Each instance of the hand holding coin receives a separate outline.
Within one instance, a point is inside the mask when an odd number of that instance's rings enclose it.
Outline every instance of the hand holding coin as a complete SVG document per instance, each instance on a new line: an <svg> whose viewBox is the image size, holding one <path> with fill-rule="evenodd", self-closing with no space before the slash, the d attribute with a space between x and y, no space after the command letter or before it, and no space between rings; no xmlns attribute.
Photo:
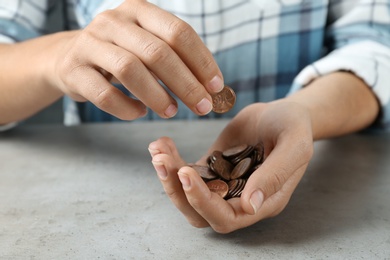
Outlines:
<svg viewBox="0 0 390 260"><path fill-rule="evenodd" d="M269 104L257 103L249 106L240 111L225 127L210 148L207 154L194 164L189 165L181 156L172 139L164 137L150 144L149 148L152 156L152 162L159 177L166 193L174 204L185 216L190 223L196 227L203 227L210 226L219 233L227 233L253 224L263 219L275 216L283 210L304 173L311 156L313 138L311 130L312 125L308 112L294 102L274 102Z"/></svg>

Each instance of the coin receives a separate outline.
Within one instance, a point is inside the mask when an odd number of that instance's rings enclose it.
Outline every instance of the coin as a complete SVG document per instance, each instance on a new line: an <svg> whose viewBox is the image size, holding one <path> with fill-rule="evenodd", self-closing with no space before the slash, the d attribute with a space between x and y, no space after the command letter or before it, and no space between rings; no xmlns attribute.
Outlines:
<svg viewBox="0 0 390 260"><path fill-rule="evenodd" d="M222 91L214 95L212 95L213 107L213 111L217 113L225 113L229 111L234 106L236 99L236 95L234 91L230 87L225 85Z"/></svg>
<svg viewBox="0 0 390 260"><path fill-rule="evenodd" d="M222 157L222 152L217 150L215 151L211 154L209 160L210 158L210 162L213 162L217 160L215 159Z"/></svg>
<svg viewBox="0 0 390 260"><path fill-rule="evenodd" d="M248 171L252 165L252 159L249 157L247 157L239 162L234 168L231 173L230 179L237 179L245 176L245 175Z"/></svg>
<svg viewBox="0 0 390 260"><path fill-rule="evenodd" d="M256 164L259 164L263 162L264 158L264 147L263 143L258 143L254 148L257 152Z"/></svg>
<svg viewBox="0 0 390 260"><path fill-rule="evenodd" d="M230 159L231 159L239 155L244 151L247 149L248 145L247 144L243 144L241 145L235 146L226 150L222 153L225 158Z"/></svg>
<svg viewBox="0 0 390 260"><path fill-rule="evenodd" d="M264 160L264 147L262 142L261 142L254 146L253 145L241 144L222 151L215 150L208 156L207 161L208 166L197 166L194 164L190 165L196 169L199 174L207 185L210 190L218 194L226 200L233 198L240 197L243 190L249 177L254 171L260 167Z"/></svg>
<svg viewBox="0 0 390 260"><path fill-rule="evenodd" d="M252 152L254 148L252 145L248 145L246 149L239 154L234 158L233 158L229 161L235 165L239 163L240 161L249 156Z"/></svg>
<svg viewBox="0 0 390 260"><path fill-rule="evenodd" d="M229 198L240 197L243 190L245 186L246 182L246 180L244 179L235 179L228 182L228 189L229 187L228 193L226 198Z"/></svg>
<svg viewBox="0 0 390 260"><path fill-rule="evenodd" d="M191 167L199 174L201 178L205 180L209 180L216 179L218 176L207 166L199 165L193 164L195 165L188 165Z"/></svg>
<svg viewBox="0 0 390 260"><path fill-rule="evenodd" d="M221 180L213 180L206 183L206 184L211 192L217 193L219 195L223 198L225 198L228 192L229 188L227 183Z"/></svg>
<svg viewBox="0 0 390 260"><path fill-rule="evenodd" d="M226 180L230 180L230 177L233 166L230 162L226 160L222 157L222 153L213 153L215 159L210 159L210 162L209 167L210 167L212 171L214 171L217 175Z"/></svg>

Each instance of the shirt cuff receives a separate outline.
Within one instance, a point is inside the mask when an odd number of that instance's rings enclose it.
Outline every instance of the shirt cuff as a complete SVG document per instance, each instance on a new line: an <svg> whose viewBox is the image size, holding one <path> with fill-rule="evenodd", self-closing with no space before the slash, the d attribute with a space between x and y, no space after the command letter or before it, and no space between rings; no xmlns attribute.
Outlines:
<svg viewBox="0 0 390 260"><path fill-rule="evenodd" d="M390 50L387 46L371 41L363 41L345 46L332 52L328 55L303 69L294 80L292 87L289 94L296 92L317 78L330 73L338 71L348 71L353 73L364 81L373 91L380 103L381 109L381 115L378 122L381 128L390 128L390 89L389 85L390 79Z"/></svg>
<svg viewBox="0 0 390 260"><path fill-rule="evenodd" d="M10 44L15 42L13 39L4 35L0 34L0 43L5 43Z"/></svg>

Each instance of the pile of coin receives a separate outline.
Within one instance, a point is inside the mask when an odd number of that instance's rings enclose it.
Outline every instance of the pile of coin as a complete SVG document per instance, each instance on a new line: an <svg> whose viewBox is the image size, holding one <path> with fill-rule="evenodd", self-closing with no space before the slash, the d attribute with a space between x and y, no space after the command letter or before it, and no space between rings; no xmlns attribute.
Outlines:
<svg viewBox="0 0 390 260"><path fill-rule="evenodd" d="M196 170L201 177L206 183L210 190L218 194L225 199L240 197L248 178L263 162L264 158L264 147L262 143L260 143L254 146L245 144L236 146L224 151L215 151L208 157L208 166L194 165L189 165Z"/></svg>

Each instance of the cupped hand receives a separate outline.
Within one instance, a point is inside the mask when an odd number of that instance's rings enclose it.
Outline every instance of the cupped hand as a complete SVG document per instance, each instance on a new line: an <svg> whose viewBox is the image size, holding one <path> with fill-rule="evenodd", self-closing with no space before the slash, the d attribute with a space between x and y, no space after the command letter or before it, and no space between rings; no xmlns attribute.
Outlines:
<svg viewBox="0 0 390 260"><path fill-rule="evenodd" d="M277 215L283 210L303 175L312 156L313 150L313 142L311 120L307 109L298 104L282 100L266 104L260 103L251 105L242 110L225 128L211 147L206 155L196 163L206 165L206 160L210 153L215 150L222 151L241 144L249 144L254 145L262 141L265 149L265 159L263 163L249 178L240 198L225 200L215 193L211 192L196 171L187 165L180 155L173 141L167 137L163 137L149 145L149 150L152 156L152 162L167 194L175 205L184 215L191 224L197 227L211 226L218 233L228 233L241 228L249 226L263 219Z"/></svg>
<svg viewBox="0 0 390 260"><path fill-rule="evenodd" d="M52 73L49 80L52 84L59 87L61 91L77 101L90 101L103 110L121 119L130 120L146 115L146 106L150 108L163 118L169 118L175 115L177 111L177 101L157 82L160 80L197 115L204 115L210 112L212 108L211 94L218 92L223 88L223 80L222 75L213 57L196 33L188 24L171 14L144 0L128 0L116 8L100 13L85 29L71 33L65 37L57 51ZM137 99L129 98L111 84L110 80L116 80L123 84Z"/></svg>

